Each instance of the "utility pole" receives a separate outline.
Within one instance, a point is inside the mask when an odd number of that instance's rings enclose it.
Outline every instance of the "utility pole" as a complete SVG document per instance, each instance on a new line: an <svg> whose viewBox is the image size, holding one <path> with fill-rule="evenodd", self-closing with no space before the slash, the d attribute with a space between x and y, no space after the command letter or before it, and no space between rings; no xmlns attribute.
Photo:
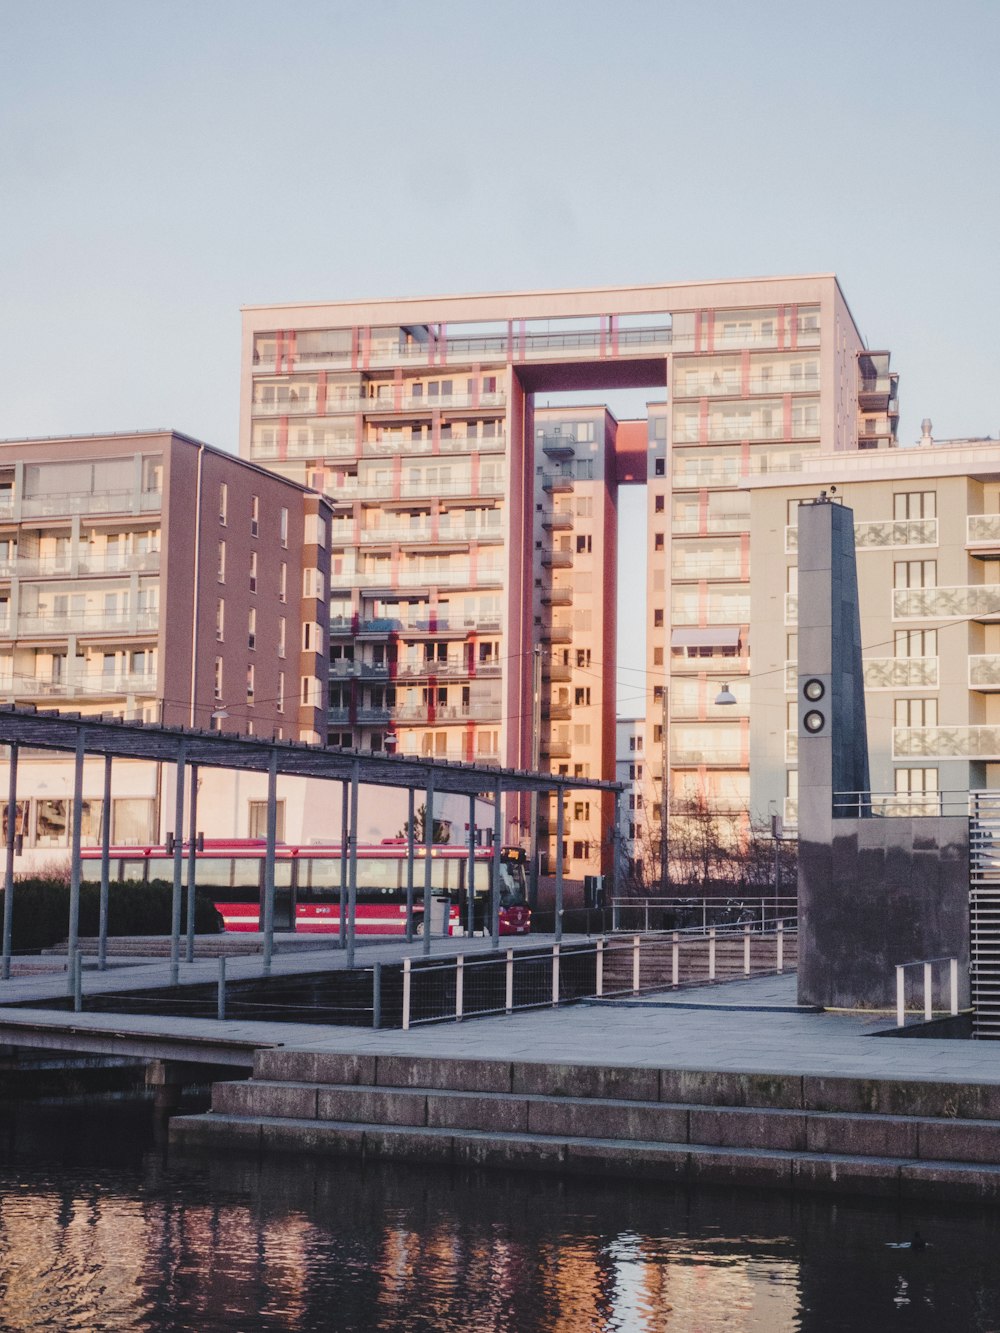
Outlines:
<svg viewBox="0 0 1000 1333"><path fill-rule="evenodd" d="M661 828L660 847L661 893L666 896L669 889L669 866L668 861L669 841L670 789L669 754L669 725L668 686L665 679L662 690L661 747L661 767L662 771L661 794Z"/></svg>

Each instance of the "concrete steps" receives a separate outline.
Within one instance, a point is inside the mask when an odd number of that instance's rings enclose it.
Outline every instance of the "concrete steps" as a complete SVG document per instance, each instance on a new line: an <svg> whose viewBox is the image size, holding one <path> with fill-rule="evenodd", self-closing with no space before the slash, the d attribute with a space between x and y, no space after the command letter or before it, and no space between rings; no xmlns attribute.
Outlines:
<svg viewBox="0 0 1000 1333"><path fill-rule="evenodd" d="M171 1120L171 1140L183 1147L263 1152L295 1151L474 1166L522 1167L540 1170L909 1197L1000 1201L1000 1086L574 1065L277 1051L258 1051L252 1080L215 1085L210 1113Z"/></svg>

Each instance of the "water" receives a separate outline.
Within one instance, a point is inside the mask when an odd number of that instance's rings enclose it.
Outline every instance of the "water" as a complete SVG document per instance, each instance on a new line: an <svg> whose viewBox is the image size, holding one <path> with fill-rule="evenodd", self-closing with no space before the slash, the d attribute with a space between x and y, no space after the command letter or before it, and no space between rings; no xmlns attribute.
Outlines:
<svg viewBox="0 0 1000 1333"><path fill-rule="evenodd" d="M868 1202L793 1199L780 1194L676 1190L524 1175L454 1173L422 1168L285 1158L262 1164L242 1159L184 1159L167 1150L148 1103L84 1100L0 1108L0 1330L244 1330L407 1330L416 1333L588 1333L592 1331L771 1333L786 1330L1000 1330L1000 1216L976 1209L895 1209ZM887 1242L907 1240L917 1227L928 1244L923 1250L889 1248Z"/></svg>

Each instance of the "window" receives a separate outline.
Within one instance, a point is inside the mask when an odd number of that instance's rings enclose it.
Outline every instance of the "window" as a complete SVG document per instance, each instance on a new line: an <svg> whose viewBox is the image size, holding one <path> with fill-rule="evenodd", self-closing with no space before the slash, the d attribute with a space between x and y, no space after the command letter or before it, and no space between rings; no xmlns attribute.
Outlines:
<svg viewBox="0 0 1000 1333"><path fill-rule="evenodd" d="M654 512L659 513L663 513L665 510L665 497L662 495L658 495L654 497Z"/></svg>
<svg viewBox="0 0 1000 1333"><path fill-rule="evenodd" d="M286 507L282 507L280 511L279 530L280 544L286 549L288 545L289 511Z"/></svg>
<svg viewBox="0 0 1000 1333"><path fill-rule="evenodd" d="M222 701L223 697L223 675L224 669L222 657L216 657L214 668L214 698L217 703Z"/></svg>
<svg viewBox="0 0 1000 1333"><path fill-rule="evenodd" d="M281 562L279 566L279 600L283 603L287 601L287 563Z"/></svg>
<svg viewBox="0 0 1000 1333"><path fill-rule="evenodd" d="M251 552L249 562L249 585L251 593L257 593L257 588L258 558L256 552Z"/></svg>
<svg viewBox="0 0 1000 1333"><path fill-rule="evenodd" d="M938 723L938 702L936 698L900 698L895 701L894 710L894 726L898 728L915 728L936 727Z"/></svg>
<svg viewBox="0 0 1000 1333"><path fill-rule="evenodd" d="M656 647L653 651L653 666L663 666L663 647Z"/></svg>
<svg viewBox="0 0 1000 1333"><path fill-rule="evenodd" d="M578 554L590 554L592 551L592 537L589 535L578 535L576 539L576 550Z"/></svg>
<svg viewBox="0 0 1000 1333"><path fill-rule="evenodd" d="M913 658L934 657L938 655L937 630L896 630L895 635L895 657L900 658Z"/></svg>
<svg viewBox="0 0 1000 1333"><path fill-rule="evenodd" d="M267 801L250 800L249 804L248 819L248 838L253 839L267 839ZM277 800L275 804L276 808L276 841L280 843L285 841L285 800Z"/></svg>
<svg viewBox="0 0 1000 1333"><path fill-rule="evenodd" d="M279 658L284 658L286 654L286 621L285 617L280 617L278 621L278 631L277 654Z"/></svg>
<svg viewBox="0 0 1000 1333"><path fill-rule="evenodd" d="M254 704L255 688L255 668L253 664L247 666L246 685L246 693L248 706Z"/></svg>
<svg viewBox="0 0 1000 1333"><path fill-rule="evenodd" d="M277 678L276 709L277 713L282 713L284 709L285 677L283 672L278 672Z"/></svg>
<svg viewBox="0 0 1000 1333"><path fill-rule="evenodd" d="M661 553L664 549L664 534L659 532L654 534L654 550Z"/></svg>
<svg viewBox="0 0 1000 1333"><path fill-rule="evenodd" d="M931 518L936 517L936 491L920 491L919 492L897 493L893 495L893 517L898 520L909 519Z"/></svg>
<svg viewBox="0 0 1000 1333"><path fill-rule="evenodd" d="M224 540L220 540L218 544L218 572L217 574L218 582L224 583L226 575L226 544Z"/></svg>
<svg viewBox="0 0 1000 1333"><path fill-rule="evenodd" d="M656 458L654 470L656 476L665 476L665 459L661 458ZM665 419L663 424L665 425Z"/></svg>
<svg viewBox="0 0 1000 1333"><path fill-rule="evenodd" d="M579 668L588 668L591 664L591 649L576 649L576 666Z"/></svg>
<svg viewBox="0 0 1000 1333"><path fill-rule="evenodd" d="M589 856L589 842L585 841L573 841L573 858L578 860L585 859Z"/></svg>
<svg viewBox="0 0 1000 1333"><path fill-rule="evenodd" d="M661 607L654 610L653 619L654 628L663 627L664 625L664 611Z"/></svg>
<svg viewBox="0 0 1000 1333"><path fill-rule="evenodd" d="M591 699L591 692L589 687L577 687L574 693L574 702L576 706L586 706L590 705Z"/></svg>
<svg viewBox="0 0 1000 1333"><path fill-rule="evenodd" d="M894 589L927 588L937 587L937 562L933 560L894 561Z"/></svg>
<svg viewBox="0 0 1000 1333"><path fill-rule="evenodd" d="M216 641L223 642L224 636L225 601L221 598L217 600L216 619Z"/></svg>
<svg viewBox="0 0 1000 1333"><path fill-rule="evenodd" d="M227 521L228 497L228 487L226 483L221 483L219 489L219 518L220 524L226 525Z"/></svg>
<svg viewBox="0 0 1000 1333"><path fill-rule="evenodd" d="M251 607L248 617L248 651L255 651L256 645L256 609Z"/></svg>
<svg viewBox="0 0 1000 1333"><path fill-rule="evenodd" d="M251 519L250 524L251 536L255 537L259 536L259 498L256 494L251 497Z"/></svg>

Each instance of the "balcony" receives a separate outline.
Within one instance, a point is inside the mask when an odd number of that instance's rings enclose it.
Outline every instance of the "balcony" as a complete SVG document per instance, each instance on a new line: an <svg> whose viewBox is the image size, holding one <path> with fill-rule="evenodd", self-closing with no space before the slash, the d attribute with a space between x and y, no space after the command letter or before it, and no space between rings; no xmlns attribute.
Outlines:
<svg viewBox="0 0 1000 1333"><path fill-rule="evenodd" d="M551 510L542 512L542 527L548 530L562 531L572 529L574 524L573 514Z"/></svg>
<svg viewBox="0 0 1000 1333"><path fill-rule="evenodd" d="M541 562L543 566L551 568L571 568L573 564L573 556L571 552L558 550L543 550L541 553Z"/></svg>
<svg viewBox="0 0 1000 1333"><path fill-rule="evenodd" d="M553 702L542 705L541 714L543 721L569 721L572 713L572 706L567 702Z"/></svg>
<svg viewBox="0 0 1000 1333"><path fill-rule="evenodd" d="M992 620L1000 615L1000 584L980 584L976 585L929 588L899 589L893 590L893 619L908 619L937 620L953 618L966 618L976 620Z"/></svg>
<svg viewBox="0 0 1000 1333"><path fill-rule="evenodd" d="M742 761L740 746L725 746L721 745L712 747L701 746L692 749L671 745L671 766L699 766L703 764L711 766L739 767Z"/></svg>
<svg viewBox="0 0 1000 1333"><path fill-rule="evenodd" d="M750 524L749 512L744 513L714 514L710 512L703 518L699 516L675 515L670 522L673 535L701 535L734 534L749 532Z"/></svg>
<svg viewBox="0 0 1000 1333"><path fill-rule="evenodd" d="M984 691L1000 690L1000 654L985 654L983 655L970 655L968 660L969 666L969 688Z"/></svg>
<svg viewBox="0 0 1000 1333"><path fill-rule="evenodd" d="M73 493L26 497L21 502L21 519L36 517L50 517L76 514L113 513L147 513L162 509L162 492L156 491L137 493L131 489L100 492L89 494Z"/></svg>
<svg viewBox="0 0 1000 1333"><path fill-rule="evenodd" d="M70 700L76 698L115 697L137 694L156 696L157 680L155 674L139 673L126 673L117 675L89 674L78 677L74 680L53 681L32 675L18 674L0 679L0 694L19 700L45 699L56 698Z"/></svg>
<svg viewBox="0 0 1000 1333"><path fill-rule="evenodd" d="M966 543L969 548L986 548L993 550L1000 549L1000 514L967 515L967 532ZM973 549L973 554L978 553Z"/></svg>
<svg viewBox="0 0 1000 1333"><path fill-rule="evenodd" d="M562 644L568 644L572 642L572 627L565 625L554 625L550 626L542 626L539 631L539 637L541 641Z"/></svg>
<svg viewBox="0 0 1000 1333"><path fill-rule="evenodd" d="M913 657L908 658L866 658L863 663L865 688L873 690L892 690L922 688L939 689L939 657Z"/></svg>
<svg viewBox="0 0 1000 1333"><path fill-rule="evenodd" d="M572 669L568 664L548 662L543 659L542 669L543 678L557 683L568 682L572 679Z"/></svg>
<svg viewBox="0 0 1000 1333"><path fill-rule="evenodd" d="M937 518L924 519L890 520L859 522L854 524L855 546L858 551L918 546L937 546L939 541ZM788 525L785 530L785 553L795 553L798 548L798 529L796 525Z"/></svg>
<svg viewBox="0 0 1000 1333"><path fill-rule="evenodd" d="M671 572L672 579L676 581L697 581L708 579L717 581L738 582L743 578L739 554L724 559L710 554L687 555L687 553L681 554L675 549Z"/></svg>
<svg viewBox="0 0 1000 1333"><path fill-rule="evenodd" d="M544 605L561 606L570 606L573 602L573 590L569 588L542 588L541 600Z"/></svg>
<svg viewBox="0 0 1000 1333"><path fill-rule="evenodd" d="M569 759L572 753L570 742L543 737L541 741L540 750L543 759Z"/></svg>
<svg viewBox="0 0 1000 1333"><path fill-rule="evenodd" d="M120 555L96 554L81 551L78 561L78 570L80 574L118 574L136 572L155 573L160 571L160 551L124 553Z"/></svg>
<svg viewBox="0 0 1000 1333"><path fill-rule="evenodd" d="M864 376L860 379L858 389L858 401L860 410L866 413L887 411L896 389L894 377L889 374L873 376Z"/></svg>
<svg viewBox="0 0 1000 1333"><path fill-rule="evenodd" d="M576 436L557 434L544 434L540 437L542 449L546 456L555 460L568 460L575 457Z"/></svg>
<svg viewBox="0 0 1000 1333"><path fill-rule="evenodd" d="M133 635L157 630L159 622L159 610L143 610L134 612L109 613L91 612L68 613L63 615L21 613L18 618L16 634L20 637L33 637L75 634L112 634Z"/></svg>
<svg viewBox="0 0 1000 1333"><path fill-rule="evenodd" d="M572 474L555 473L544 473L543 478L543 490L548 494L571 493L575 487L575 479Z"/></svg>
<svg viewBox="0 0 1000 1333"><path fill-rule="evenodd" d="M975 725L965 726L918 728L893 728L893 757L900 759L946 759L951 758L996 761L1000 759L1000 726Z"/></svg>

